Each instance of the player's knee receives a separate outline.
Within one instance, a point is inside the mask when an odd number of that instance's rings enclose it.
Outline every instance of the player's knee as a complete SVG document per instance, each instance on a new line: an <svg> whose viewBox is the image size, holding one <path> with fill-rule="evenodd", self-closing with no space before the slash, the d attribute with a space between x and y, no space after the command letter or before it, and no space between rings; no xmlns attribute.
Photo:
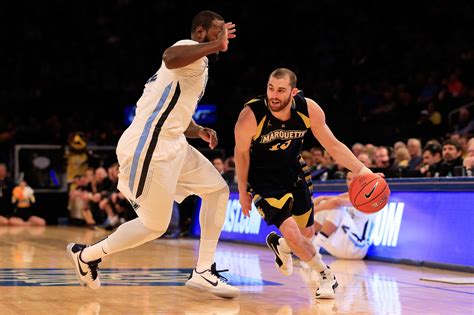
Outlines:
<svg viewBox="0 0 474 315"><path fill-rule="evenodd" d="M285 239L289 244L290 242L290 247L293 247L298 245L301 241L302 235L298 228L290 227L282 231L282 233Z"/></svg>
<svg viewBox="0 0 474 315"><path fill-rule="evenodd" d="M144 226L145 227L150 230L150 233L157 234L161 235L165 233L169 224L169 221L165 222L164 221L166 220L158 220L154 221L148 220L143 220L140 218L141 221Z"/></svg>

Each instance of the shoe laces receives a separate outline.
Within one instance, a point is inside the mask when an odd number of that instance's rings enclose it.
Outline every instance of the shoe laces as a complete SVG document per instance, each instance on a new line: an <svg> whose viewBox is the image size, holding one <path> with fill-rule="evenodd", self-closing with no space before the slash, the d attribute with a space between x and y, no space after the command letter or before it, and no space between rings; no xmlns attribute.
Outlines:
<svg viewBox="0 0 474 315"><path fill-rule="evenodd" d="M211 274L217 277L217 279L226 283L228 282L228 279L218 273L222 272L226 272L230 270L227 269L219 270L216 269L216 263L213 263L210 270Z"/></svg>
<svg viewBox="0 0 474 315"><path fill-rule="evenodd" d="M98 266L101 261L101 259L97 259L99 260L92 261L87 263L91 272L92 279L95 281L98 275L98 274L97 270L99 269Z"/></svg>

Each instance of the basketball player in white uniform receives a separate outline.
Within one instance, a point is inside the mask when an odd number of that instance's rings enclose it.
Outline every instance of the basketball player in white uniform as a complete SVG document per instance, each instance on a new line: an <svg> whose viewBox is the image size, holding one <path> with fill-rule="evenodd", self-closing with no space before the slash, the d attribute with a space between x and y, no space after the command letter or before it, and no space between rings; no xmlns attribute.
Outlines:
<svg viewBox="0 0 474 315"><path fill-rule="evenodd" d="M315 220L315 232L319 232L313 239L313 243L318 251L322 247L334 257L346 259L363 259L367 253L370 244L370 236L374 223L375 214L366 214L354 208L351 203L347 192L336 196L322 196L318 197L314 200ZM354 176L352 172L348 172L345 183L349 186Z"/></svg>
<svg viewBox="0 0 474 315"><path fill-rule="evenodd" d="M235 24L225 22L221 16L211 11L202 11L193 18L191 36L192 40L180 40L164 52L161 67L146 83L142 97L138 101L135 119L120 139L116 150L120 168L118 188L127 198L138 214L138 218L122 224L116 231L100 242L89 246L72 243L68 245L67 250L70 260L74 263L76 273L81 284L94 289L100 288L100 282L97 272L97 267L102 257L120 251L138 246L161 236L167 229L171 218L173 201L180 202L192 193L198 195L203 199L200 213L201 235L197 265L186 283L189 288L207 291L221 297L232 298L238 296L240 292L238 288L230 285L217 271L214 261L214 254L224 221L229 192L228 186L209 160L186 142L186 137L195 138L199 137L208 142L212 150L217 144L217 138L214 130L196 125L192 118L195 109L204 92L208 77L208 61L220 52L227 52L229 39L235 38Z"/></svg>

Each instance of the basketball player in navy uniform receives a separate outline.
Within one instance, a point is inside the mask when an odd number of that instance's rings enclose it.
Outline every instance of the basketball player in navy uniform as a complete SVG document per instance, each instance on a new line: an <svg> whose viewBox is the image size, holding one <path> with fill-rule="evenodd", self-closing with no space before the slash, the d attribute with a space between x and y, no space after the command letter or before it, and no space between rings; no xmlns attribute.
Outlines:
<svg viewBox="0 0 474 315"><path fill-rule="evenodd" d="M303 138L309 129L326 150L345 167L358 175L372 172L362 164L344 144L337 140L326 124L323 110L312 100L304 96L302 91L296 89L297 77L290 69L278 68L270 74L267 86L267 94L249 101L241 112L235 127L235 158L240 202L244 215L249 216L252 201L268 225L275 225L281 233L282 237L272 232L267 237L267 244L276 255L275 263L281 274L288 275L292 274L292 252L308 265L320 274L320 284L315 293L315 298L334 298L337 282L333 273L321 259L310 240L314 233L313 222L312 183L308 168L301 156Z"/></svg>
<svg viewBox="0 0 474 315"><path fill-rule="evenodd" d="M201 233L197 265L185 285L191 289L204 290L221 297L232 298L239 295L240 289L227 283L225 278L220 275L214 262L214 256L217 244L225 218L226 206L229 196L229 188L224 180L207 158L189 144L184 137L201 138L208 142L211 149L216 148L217 140L215 131L198 125L191 119L198 103L204 92L208 77L208 62L219 53L227 51L230 38L235 38L235 25L229 22L225 23L221 16L211 11L202 11L194 17L191 29L191 39L180 40L164 52L161 66L145 85L143 93L137 104L136 115L131 125L125 130L118 143L116 151L120 166L118 188L126 197L137 213L138 217L119 226L119 228L105 239L90 246L72 243L67 246L67 253L74 266L79 280L82 285L95 289L100 287L97 267L104 256L138 246L159 237L165 233L170 222L174 200L180 202L190 195L199 195L202 199L200 214Z"/></svg>

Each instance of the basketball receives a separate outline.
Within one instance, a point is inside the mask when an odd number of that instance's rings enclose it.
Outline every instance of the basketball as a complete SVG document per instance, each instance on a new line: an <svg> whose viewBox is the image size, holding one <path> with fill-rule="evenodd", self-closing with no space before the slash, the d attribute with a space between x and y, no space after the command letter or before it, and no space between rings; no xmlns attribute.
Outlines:
<svg viewBox="0 0 474 315"><path fill-rule="evenodd" d="M358 176L355 177L349 187L349 194L350 200L354 207L358 210L365 213L374 213L383 209L388 202L391 191L385 179L379 175L371 173Z"/></svg>

